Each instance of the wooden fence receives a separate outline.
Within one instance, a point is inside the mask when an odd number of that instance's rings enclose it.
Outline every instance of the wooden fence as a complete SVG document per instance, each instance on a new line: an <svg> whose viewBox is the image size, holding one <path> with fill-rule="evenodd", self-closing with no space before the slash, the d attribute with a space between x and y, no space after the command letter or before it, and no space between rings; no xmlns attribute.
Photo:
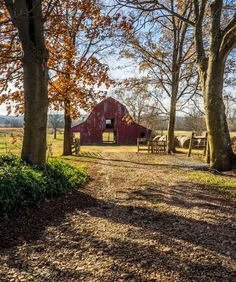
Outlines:
<svg viewBox="0 0 236 282"><path fill-rule="evenodd" d="M208 153L208 133L206 132L205 136L196 136L194 132L193 132L191 136L189 147L188 156L189 158L191 155L192 149L202 150L203 151L203 155L206 156Z"/></svg>
<svg viewBox="0 0 236 282"><path fill-rule="evenodd" d="M72 154L74 154L78 155L80 151L80 139L76 138L74 140L73 138L72 145Z"/></svg>
<svg viewBox="0 0 236 282"><path fill-rule="evenodd" d="M167 144L166 141L151 140L144 138L138 138L137 140L137 144L138 152L144 151L145 152L155 154L159 154L164 153L166 152L166 148Z"/></svg>

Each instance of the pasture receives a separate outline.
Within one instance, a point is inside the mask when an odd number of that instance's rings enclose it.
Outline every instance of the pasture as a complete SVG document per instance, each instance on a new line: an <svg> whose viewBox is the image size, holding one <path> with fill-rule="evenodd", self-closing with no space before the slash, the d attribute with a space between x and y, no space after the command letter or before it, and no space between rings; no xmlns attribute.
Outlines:
<svg viewBox="0 0 236 282"><path fill-rule="evenodd" d="M23 134L23 129L19 128L0 128L0 154L12 153L13 154L20 154L22 144ZM82 152L137 152L137 146L121 146L105 144L97 146L96 145L88 146L82 146L81 149ZM52 146L52 153L54 157L58 157L62 155L63 139L63 131L59 130L57 135L57 139L53 139L53 134L51 130L48 130L47 143ZM191 136L192 132L188 131L176 131L175 134L177 136ZM188 149L178 148L179 152L187 154ZM236 136L236 132L231 132L231 136ZM196 155L200 155L202 153L196 150ZM167 131L163 131L163 134L166 135ZM78 138L78 134L76 137Z"/></svg>
<svg viewBox="0 0 236 282"><path fill-rule="evenodd" d="M9 128L0 128L0 154L6 154L10 153L15 154L20 154L22 144L23 136L23 129ZM108 152L136 152L137 150L136 146L121 146L109 145L105 145L97 146L82 146L81 148L83 152L103 152L101 151ZM63 133L59 131L57 135L57 139L53 139L53 133L48 129L47 143L52 146L52 153L54 157L58 157L62 155L63 139Z"/></svg>
<svg viewBox="0 0 236 282"><path fill-rule="evenodd" d="M192 132L193 131L175 131L175 136L191 136ZM161 133L159 134L163 133L163 135L167 135L167 131L165 130L163 131L159 131L158 134ZM230 135L231 137L236 136L236 132L230 132ZM202 135L205 135L205 131L204 132L203 130Z"/></svg>

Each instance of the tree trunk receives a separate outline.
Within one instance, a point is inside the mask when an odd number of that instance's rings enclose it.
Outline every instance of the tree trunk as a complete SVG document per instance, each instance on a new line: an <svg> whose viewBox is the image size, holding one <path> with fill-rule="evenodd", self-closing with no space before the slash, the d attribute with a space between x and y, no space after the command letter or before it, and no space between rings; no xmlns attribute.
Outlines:
<svg viewBox="0 0 236 282"><path fill-rule="evenodd" d="M210 35L209 58L206 54L203 37L203 30L204 14L206 10L207 1L202 4L202 8L200 14L197 5L195 5L195 15L197 20L195 26L195 42L199 74L204 94L204 98L206 122L209 137L210 157L210 165L211 167L220 171L224 171L231 170L236 164L236 157L233 153L231 145L230 137L223 99L223 87L225 63L228 53L230 50L230 41L226 40L227 44L223 44L228 33L224 34L221 29L221 21L223 1L212 1L210 6L211 22ZM224 47L226 48L224 53Z"/></svg>
<svg viewBox="0 0 236 282"><path fill-rule="evenodd" d="M183 31L181 28L178 30L175 19L176 18L172 17L173 25L173 45L172 62L171 85L171 96L169 116L168 130L167 137L167 153L170 154L174 152L175 152L175 138L174 134L175 128L176 112L177 96L178 98L179 87L180 73L181 63L183 52L183 48L184 40L186 32L186 27L183 28ZM172 4L172 10L173 8L173 2Z"/></svg>
<svg viewBox="0 0 236 282"><path fill-rule="evenodd" d="M172 95L171 100L170 110L169 117L168 129L167 138L167 150L168 154L172 154L170 153L175 152L175 134L174 136L175 129L176 111L176 106L177 100L176 95Z"/></svg>
<svg viewBox="0 0 236 282"><path fill-rule="evenodd" d="M168 127L167 142L167 153L170 154L174 152L175 152L175 138L174 134L175 130L176 110L177 99L179 88L179 76L180 68L178 62L177 55L176 57L177 51L177 49L173 54L172 73L172 77L171 96L170 106L169 119ZM174 49L176 49L176 45L174 45Z"/></svg>
<svg viewBox="0 0 236 282"><path fill-rule="evenodd" d="M46 146L47 124L48 96L48 71L45 62L45 58L40 59L30 55L26 53L23 60L24 78L24 105L25 109L24 118L24 134L22 151L21 155L22 159L30 163L40 165L45 163L46 159Z"/></svg>
<svg viewBox="0 0 236 282"><path fill-rule="evenodd" d="M64 113L64 137L63 150L63 154L64 156L68 155L72 155L72 151L71 144L72 134L71 129L72 121L70 113L70 102L68 99L65 103L64 108L65 108Z"/></svg>
<svg viewBox="0 0 236 282"><path fill-rule="evenodd" d="M22 151L21 156L23 160L31 163L40 165L45 163L46 157L46 145L47 123L48 97L48 70L47 66L48 56L48 52L45 45L44 34L42 8L42 1L26 0L28 1L4 1L10 15L13 25L18 29L18 34L22 49L23 56L22 61L24 76L24 106L25 110L24 121L24 134Z"/></svg>
<svg viewBox="0 0 236 282"><path fill-rule="evenodd" d="M209 58L207 77L204 93L206 120L209 139L210 153L210 165L211 167L220 171L224 171L231 170L235 166L236 162L236 157L232 150L230 137L224 105L222 92L223 92L224 65L224 60L212 57Z"/></svg>
<svg viewBox="0 0 236 282"><path fill-rule="evenodd" d="M54 139L57 139L57 128L55 126L54 131Z"/></svg>

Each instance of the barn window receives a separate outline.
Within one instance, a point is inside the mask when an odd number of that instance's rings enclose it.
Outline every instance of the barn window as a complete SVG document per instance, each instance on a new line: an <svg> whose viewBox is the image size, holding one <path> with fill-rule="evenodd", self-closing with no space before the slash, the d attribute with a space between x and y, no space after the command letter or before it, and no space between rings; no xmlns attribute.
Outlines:
<svg viewBox="0 0 236 282"><path fill-rule="evenodd" d="M146 134L143 132L141 133L140 134L140 138L144 138Z"/></svg>
<svg viewBox="0 0 236 282"><path fill-rule="evenodd" d="M106 119L106 127L107 129L114 128L114 119Z"/></svg>

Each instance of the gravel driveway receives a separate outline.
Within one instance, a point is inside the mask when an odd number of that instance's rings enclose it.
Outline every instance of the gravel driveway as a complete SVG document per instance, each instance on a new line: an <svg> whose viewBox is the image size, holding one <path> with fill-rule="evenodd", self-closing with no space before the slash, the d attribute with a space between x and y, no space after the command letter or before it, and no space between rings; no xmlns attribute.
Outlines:
<svg viewBox="0 0 236 282"><path fill-rule="evenodd" d="M54 200L42 203L36 208L28 208L23 211L19 211L0 222L0 281L63 281L99 281L103 282L122 281L220 281L236 281L236 214L235 203L227 200L212 187L192 182L188 177L185 168L192 167L191 163L186 163L182 157L175 162L171 161L166 157L156 157L133 153L106 153L75 158L75 162L85 163L92 178L84 189Z"/></svg>

